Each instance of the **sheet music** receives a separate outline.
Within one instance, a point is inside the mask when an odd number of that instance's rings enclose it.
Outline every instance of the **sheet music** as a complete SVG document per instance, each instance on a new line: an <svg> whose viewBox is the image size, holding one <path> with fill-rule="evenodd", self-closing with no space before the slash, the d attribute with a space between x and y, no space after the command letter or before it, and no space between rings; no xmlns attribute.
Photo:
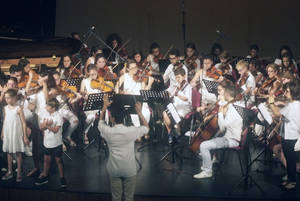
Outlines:
<svg viewBox="0 0 300 201"><path fill-rule="evenodd" d="M181 119L175 107L172 103L171 103L167 105L167 108L174 120L177 125L181 120Z"/></svg>

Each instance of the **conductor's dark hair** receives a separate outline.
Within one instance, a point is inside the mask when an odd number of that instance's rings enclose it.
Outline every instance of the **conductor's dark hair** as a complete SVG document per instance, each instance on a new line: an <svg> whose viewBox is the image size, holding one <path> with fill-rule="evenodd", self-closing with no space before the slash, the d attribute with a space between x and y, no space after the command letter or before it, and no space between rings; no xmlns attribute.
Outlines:
<svg viewBox="0 0 300 201"><path fill-rule="evenodd" d="M172 48L174 49L171 49L168 55L175 55L177 58L179 55L180 54L178 49Z"/></svg>
<svg viewBox="0 0 300 201"><path fill-rule="evenodd" d="M124 123L124 119L126 115L125 111L124 110L121 106L113 105L112 103L111 111L110 109L111 115L114 119L116 124L122 124Z"/></svg>

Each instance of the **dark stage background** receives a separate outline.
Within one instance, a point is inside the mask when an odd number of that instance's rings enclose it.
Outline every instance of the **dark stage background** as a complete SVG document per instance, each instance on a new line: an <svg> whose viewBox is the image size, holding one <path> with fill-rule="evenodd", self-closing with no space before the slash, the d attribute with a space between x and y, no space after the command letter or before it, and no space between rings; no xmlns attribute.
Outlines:
<svg viewBox="0 0 300 201"><path fill-rule="evenodd" d="M222 0L185 0L186 22L186 34L187 42L191 41L195 42L200 52L209 52L211 45L218 36L215 30L222 30L225 36L219 41L223 46L227 50L234 55L246 55L250 44L254 43L258 44L261 49L261 55L266 56L276 56L280 45L285 44L290 45L296 56L300 54L300 41L298 38L300 35L299 0ZM112 32L119 33L122 37L124 42L131 37L131 41L126 48L130 51L136 48L140 48L144 51L148 50L149 44L154 41L158 41L164 52L172 44L182 50L183 49L182 24L182 0L154 0L150 1L142 0L89 0L85 1L79 0L60 0L56 2L56 35L61 36L65 36L74 30L82 33L86 32L90 26L94 25L102 38L105 39L108 34ZM93 40L88 40L91 45Z"/></svg>

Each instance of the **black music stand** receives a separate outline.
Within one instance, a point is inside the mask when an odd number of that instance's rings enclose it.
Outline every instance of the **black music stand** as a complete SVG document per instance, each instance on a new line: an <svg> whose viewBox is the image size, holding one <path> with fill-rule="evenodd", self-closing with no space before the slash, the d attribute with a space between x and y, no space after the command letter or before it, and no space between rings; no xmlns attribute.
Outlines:
<svg viewBox="0 0 300 201"><path fill-rule="evenodd" d="M218 95L218 90L217 88L219 84L218 82L209 80L203 79L203 82L207 89L209 93L212 93L216 95L217 98Z"/></svg>
<svg viewBox="0 0 300 201"><path fill-rule="evenodd" d="M84 111L99 110L99 113L102 108L103 104L103 98L105 94L108 94L109 98L111 99L114 93L112 92L107 92L105 93L101 93L89 94L86 102L83 109ZM98 147L99 147L98 151L100 151L100 148L106 146L101 146L102 142L104 142L101 136L98 137L100 137L98 143ZM88 147L96 141L97 136L93 139L92 139L90 143L83 148L83 150L87 149ZM104 149L105 153L108 151Z"/></svg>
<svg viewBox="0 0 300 201"><path fill-rule="evenodd" d="M154 134L156 133L156 122L157 116L155 116L154 107L155 104L164 104L170 102L170 100L169 93L166 91L162 91L144 90L140 90L143 102L147 102L150 108L151 106L152 110L152 126L151 126L153 130L152 130ZM158 141L158 139L154 139L148 143L145 144L138 148L137 151L140 152L145 148L152 145L156 144ZM157 135L157 134L155 135L156 137Z"/></svg>
<svg viewBox="0 0 300 201"><path fill-rule="evenodd" d="M62 79L65 80L67 82L68 86L76 86L77 89L79 89L81 84L82 78L70 78L66 79Z"/></svg>
<svg viewBox="0 0 300 201"><path fill-rule="evenodd" d="M246 143L247 142L244 146L244 148L247 153L245 153L246 161L247 161L246 170L245 174L243 175L238 183L236 183L232 189L229 194L230 194L235 191L235 190L242 182L244 183L246 188L248 188L248 181L249 181L255 185L261 192L263 194L265 193L261 186L259 185L250 173L253 162L253 160L251 161L250 151L249 150L249 140L250 138L249 133L245 135L247 135ZM248 128L248 132L249 132L250 129L249 127L250 123L255 121L256 116L255 112L247 108L237 105L233 104L233 106L238 113L242 118L243 120L244 128Z"/></svg>

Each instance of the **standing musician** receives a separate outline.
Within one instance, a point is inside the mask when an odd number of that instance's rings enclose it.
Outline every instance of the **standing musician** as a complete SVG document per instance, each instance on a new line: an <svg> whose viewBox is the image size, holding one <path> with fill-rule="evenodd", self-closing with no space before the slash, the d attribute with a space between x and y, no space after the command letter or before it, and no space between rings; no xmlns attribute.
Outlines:
<svg viewBox="0 0 300 201"><path fill-rule="evenodd" d="M199 58L198 57L198 52L194 43L188 43L185 48L185 56L184 63L188 70L188 80L190 81L194 76L196 72L200 70L201 64L201 62Z"/></svg>
<svg viewBox="0 0 300 201"><path fill-rule="evenodd" d="M175 73L175 77L178 86L174 95L173 96L173 104L180 117L182 118L191 111L192 101L192 89L191 85L187 82L185 78L186 78L185 70L182 68L180 68L175 70L174 75ZM172 122L166 111L164 111L163 114L163 118L168 134L170 134L172 130ZM172 135L169 135L169 143L172 143ZM178 127L180 125L177 125L177 129Z"/></svg>
<svg viewBox="0 0 300 201"><path fill-rule="evenodd" d="M240 115L237 111L233 106L234 103L236 105L235 98L238 94L236 89L233 85L229 85L225 87L224 96L225 100L227 103L219 108L218 117L218 125L221 131L225 135L222 137L216 137L210 140L205 141L200 144L200 153L202 156L203 160L201 168L201 172L193 176L196 179L200 179L212 177L212 162L211 155L210 151L213 150L223 148L234 147L238 146L241 139L242 130L243 126L243 120Z"/></svg>
<svg viewBox="0 0 300 201"><path fill-rule="evenodd" d="M64 120L65 122L69 122L69 125L67 129L64 133L65 137L70 145L71 146L75 148L76 144L71 138L73 133L79 125L79 121L76 115L72 111L69 104L73 104L80 100L82 97L77 91L76 87L69 87L65 80L61 80L58 72L54 72L53 76L55 83L55 87L53 88L55 91L52 95L58 100L59 106L58 112ZM66 150L66 146L63 142L63 150ZM49 96L52 92L50 88L49 94Z"/></svg>
<svg viewBox="0 0 300 201"><path fill-rule="evenodd" d="M97 81L99 77L97 67L93 64L89 64L87 68L88 77L82 80L81 84L80 93L84 98L86 102L87 99L89 94L97 93L101 93L103 91L101 90L104 86L103 83L101 81ZM87 134L92 124L96 118L97 110L94 110L90 111L85 111L86 118L85 122L84 131L84 144L89 144L89 140Z"/></svg>
<svg viewBox="0 0 300 201"><path fill-rule="evenodd" d="M176 69L176 65L178 69L179 68L183 68L185 71L185 80L187 81L188 70L186 66L179 63L179 51L176 49L171 49L168 55L171 63L167 68L163 76L164 82L166 85L169 81L169 86L167 89L167 90L171 96L175 96L174 95L178 86L178 82L176 80L174 72Z"/></svg>
<svg viewBox="0 0 300 201"><path fill-rule="evenodd" d="M288 180L283 182L281 185L287 190L296 189L296 164L297 160L296 157L296 153L294 149L296 142L300 137L300 128L299 124L300 118L300 86L298 82L293 82L288 84L287 89L284 95L288 100L284 107L279 110L275 101L275 95L269 97L268 102L273 112L274 116L283 118L283 123L280 130L280 134L282 137L282 146L284 155L286 159Z"/></svg>
<svg viewBox="0 0 300 201"><path fill-rule="evenodd" d="M200 69L195 75L191 82L190 82L192 87L197 87L198 83L199 80L200 82L200 86L199 91L201 95L201 107L197 108L198 111L203 111L211 104L212 104L216 103L217 99L215 94L211 93L209 93L203 81L203 80L218 81L222 81L223 77L221 71L217 70L213 65L213 60L211 56L205 56L203 60L203 69Z"/></svg>
<svg viewBox="0 0 300 201"><path fill-rule="evenodd" d="M150 53L147 57L146 62L147 60L148 64L149 62L151 67L154 72L160 72L159 65L158 61L164 57L162 53L160 51L160 46L156 43L155 42L151 44L150 47L149 53Z"/></svg>
<svg viewBox="0 0 300 201"><path fill-rule="evenodd" d="M61 79L76 78L81 77L83 76L80 71L80 70L76 68L77 67L73 65L72 60L70 55L65 55L63 56L62 56L57 67L58 67L57 70L60 74Z"/></svg>
<svg viewBox="0 0 300 201"><path fill-rule="evenodd" d="M240 87L243 91L243 95L245 102L246 106L247 106L254 103L255 101L255 97L256 96L252 95L256 87L256 82L254 77L249 70L249 63L243 60L241 60L237 63L236 68L237 70L240 75L240 77L238 81L237 82L238 87Z"/></svg>
<svg viewBox="0 0 300 201"><path fill-rule="evenodd" d="M132 61L128 61L128 73L123 74L119 79L116 85L115 91L116 93L120 93L132 95L140 95L140 90L148 90L150 89L153 82L151 83L150 81L146 83L139 79L137 75L138 69L136 62ZM147 103L143 103L142 106L142 112L144 116L148 123L150 120L150 111ZM139 126L139 122L138 117L134 114L130 114L133 125L137 127ZM144 139L148 139L149 135L146 135ZM120 89L123 87L123 90Z"/></svg>
<svg viewBox="0 0 300 201"><path fill-rule="evenodd" d="M104 53L106 57L109 62L107 63L117 63L120 61L120 57L122 57L125 59L129 58L128 57L128 53L124 46L123 48L122 41L121 37L118 34L114 33L113 33L109 35L106 40L106 44L110 46L114 51L118 53L119 54L116 54L110 50L108 49L104 49L103 52Z"/></svg>

